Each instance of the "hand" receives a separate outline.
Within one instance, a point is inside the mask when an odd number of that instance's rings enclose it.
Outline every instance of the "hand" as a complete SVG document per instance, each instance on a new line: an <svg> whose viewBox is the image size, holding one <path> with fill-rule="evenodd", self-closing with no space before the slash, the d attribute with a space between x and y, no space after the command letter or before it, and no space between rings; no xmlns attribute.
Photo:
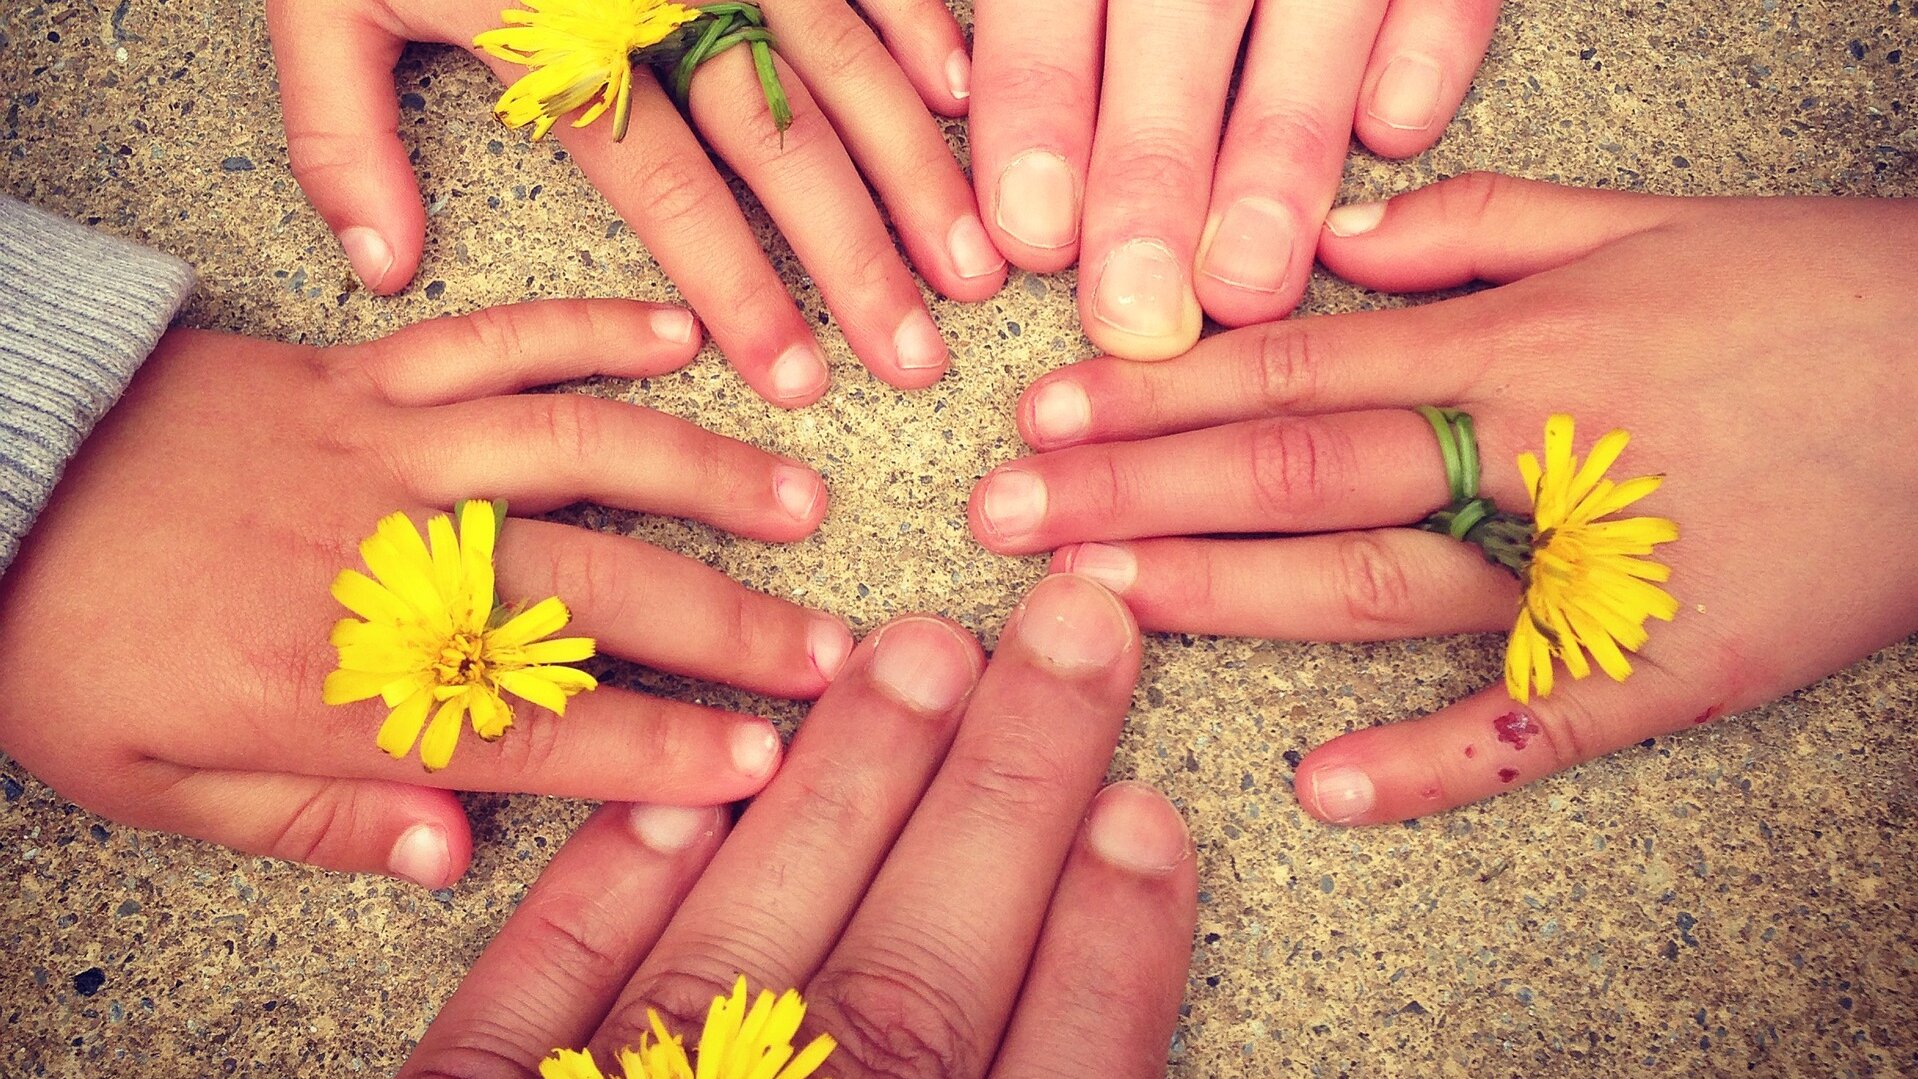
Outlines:
<svg viewBox="0 0 1918 1079"><path fill-rule="evenodd" d="M1580 451L1612 426L1633 436L1616 476L1666 473L1665 487L1632 511L1677 521L1681 539L1658 550L1681 608L1674 625L1655 624L1629 681L1571 680L1521 710L1497 687L1422 719L1341 736L1307 756L1295 782L1306 810L1337 823L1393 822L1479 799L1639 741L1767 702L1918 630L1918 352L1918 204L1900 200L1664 198L1578 190L1477 175L1334 213L1320 255L1333 271L1368 289L1424 291L1484 280L1503 287L1409 309L1307 319L1223 334L1163 366L1098 359L1045 376L1027 391L1018 410L1026 441L1046 452L989 474L972 498L974 534L993 551L1020 554L1060 547L1054 564L1114 586L1148 629L1295 639L1356 641L1513 628L1517 584L1463 543L1407 528L1448 499L1434 432L1407 407L1425 403L1461 407L1477 418L1486 493L1510 511L1528 508L1514 457L1539 445L1549 412L1577 418ZM1291 538L1208 539L1219 534L1306 534Z"/></svg>
<svg viewBox="0 0 1918 1079"><path fill-rule="evenodd" d="M1197 904L1193 848L1174 807L1149 788L1126 782L1097 792L1130 700L1140 661L1136 627L1112 595L1079 577L1045 580L1013 615L984 677L978 645L950 623L921 615L896 620L867 639L800 729L786 765L726 838L722 811L606 806L558 854L427 1032L400 1076L522 1076L555 1048L589 1046L604 1066L646 1030L650 1008L694 1045L709 1004L742 974L754 989L800 987L808 1001L810 1034L828 1032L841 1043L820 1074L844 1079L904 1075L1141 1079L1162 1077L1189 964Z"/></svg>
<svg viewBox="0 0 1918 1079"><path fill-rule="evenodd" d="M517 512L540 513L584 498L634 510L689 516L758 540L791 541L813 532L825 514L826 491L815 472L675 419L614 400L573 394L503 396L521 387L591 374L648 377L682 366L697 350L696 324L686 311L623 301L549 301L423 324L372 344L321 350L186 330L171 332L72 463L0 589L0 746L67 798L112 819L341 870L387 872L438 888L460 877L471 850L467 823L453 790L524 791L570 796L720 803L755 793L776 768L780 742L770 723L608 687L575 698L563 719L520 702L518 725L492 746L467 733L446 770L425 774L419 759L391 760L373 741L386 713L377 700L340 708L321 704L321 681L336 663L328 631L346 612L328 593L337 572L361 566L357 544L383 515L405 509L416 522L464 497L507 497ZM851 634L837 620L746 589L704 565L623 537L517 518L503 528L497 554L500 596L510 604L559 595L574 611L569 633L598 637L600 650L652 666L793 698L818 695L852 648Z"/></svg>
<svg viewBox="0 0 1918 1079"><path fill-rule="evenodd" d="M1496 21L1499 0L1234 0L1200 3L1143 0L977 0L972 151L978 197L994 241L1017 266L1052 272L1080 262L1079 309L1089 338L1112 355L1160 360L1186 351L1198 340L1203 313L1231 327L1283 317L1299 302L1307 283L1322 220L1337 190L1352 131L1377 153L1401 158L1435 143L1471 83ZM1224 122L1228 92L1242 46L1246 55L1229 122Z"/></svg>
<svg viewBox="0 0 1918 1079"><path fill-rule="evenodd" d="M958 300L982 300L1002 287L1006 270L982 227L968 187L927 107L952 116L964 112L968 73L962 37L950 14L938 0L880 0L863 4L899 61L844 0L764 0L769 25L779 34L782 75L796 118L783 136L773 128L746 50L732 49L705 66L693 83L690 116L721 157L752 187L819 288L852 349L879 378L904 389L935 383L948 366L949 353L866 188L867 179L885 202L913 264L935 289ZM341 241L355 270L373 292L395 293L413 277L421 254L426 219L407 154L396 133L400 114L390 73L408 40L468 46L516 0L269 0L267 15L280 75L292 172ZM756 391L781 407L799 407L824 394L830 377L811 325L791 301L705 149L648 71L636 72L630 138L614 143L605 121L577 131L564 122L553 132L707 322L720 347ZM506 81L526 70L482 57Z"/></svg>

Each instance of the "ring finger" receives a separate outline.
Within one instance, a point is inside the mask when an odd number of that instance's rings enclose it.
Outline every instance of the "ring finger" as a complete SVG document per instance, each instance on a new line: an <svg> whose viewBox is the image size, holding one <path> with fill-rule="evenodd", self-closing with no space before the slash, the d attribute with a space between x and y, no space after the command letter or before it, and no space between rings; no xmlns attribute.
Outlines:
<svg viewBox="0 0 1918 1079"><path fill-rule="evenodd" d="M1385 410L1256 420L1136 442L1079 446L1014 462L988 473L973 493L969 510L976 539L997 554L1026 554L1077 541L1217 533L1311 532L1412 523L1445 503L1448 488L1439 447L1427 422L1412 411Z"/></svg>

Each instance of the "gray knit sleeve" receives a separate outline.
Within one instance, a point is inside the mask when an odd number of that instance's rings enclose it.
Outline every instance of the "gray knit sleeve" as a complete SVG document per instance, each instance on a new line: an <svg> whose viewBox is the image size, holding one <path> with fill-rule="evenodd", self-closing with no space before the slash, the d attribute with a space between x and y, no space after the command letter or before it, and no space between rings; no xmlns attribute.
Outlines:
<svg viewBox="0 0 1918 1079"><path fill-rule="evenodd" d="M177 258L75 224L0 196L0 574L4 574L66 465L100 417L114 404L192 289L194 272Z"/></svg>

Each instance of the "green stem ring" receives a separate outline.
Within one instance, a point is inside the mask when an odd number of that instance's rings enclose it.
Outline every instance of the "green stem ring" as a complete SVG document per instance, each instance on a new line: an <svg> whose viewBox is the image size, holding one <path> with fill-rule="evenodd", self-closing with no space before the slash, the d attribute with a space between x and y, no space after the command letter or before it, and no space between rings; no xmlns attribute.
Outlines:
<svg viewBox="0 0 1918 1079"><path fill-rule="evenodd" d="M776 40L758 5L740 2L724 2L697 6L701 16L698 38L678 56L672 67L671 89L676 100L684 107L689 99L693 76L701 65L737 45L747 45L751 53L756 76L776 128L782 135L791 125L794 116L772 59Z"/></svg>
<svg viewBox="0 0 1918 1079"><path fill-rule="evenodd" d="M1475 422L1464 410L1422 405L1413 409L1430 424L1440 446L1450 502L1421 521L1417 527L1480 547L1488 561L1501 566L1521 578L1529 566L1534 527L1528 518L1501 512L1493 502L1479 495L1482 472Z"/></svg>

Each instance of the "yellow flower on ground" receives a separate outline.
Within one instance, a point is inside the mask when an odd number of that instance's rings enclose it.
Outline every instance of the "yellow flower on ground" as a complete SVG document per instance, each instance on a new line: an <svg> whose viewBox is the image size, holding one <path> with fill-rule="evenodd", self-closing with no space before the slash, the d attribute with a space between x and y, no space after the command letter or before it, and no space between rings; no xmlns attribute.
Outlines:
<svg viewBox="0 0 1918 1079"><path fill-rule="evenodd" d="M831 1036L821 1035L800 1050L792 1044L805 1014L806 1004L795 989L778 996L762 990L748 1009L746 980L741 976L730 994L715 997L696 1049L690 1058L679 1037L668 1032L658 1014L648 1010L652 1031L642 1035L639 1045L619 1052L620 1076L603 1074L588 1052L560 1049L540 1064L541 1079L809 1079L837 1046Z"/></svg>
<svg viewBox="0 0 1918 1079"><path fill-rule="evenodd" d="M1532 502L1531 556L1520 573L1523 590L1522 608L1506 652L1506 684L1514 700L1528 702L1534 688L1541 697L1553 690L1554 658L1563 661L1573 678L1583 678L1592 671L1586 653L1612 678L1623 681L1633 670L1623 652L1639 650L1648 637L1644 624L1651 617L1670 622L1677 610L1677 601L1656 583L1669 580L1670 568L1645 558L1657 545L1678 539L1678 526L1669 519L1649 517L1606 519L1659 489L1663 477L1650 476L1615 482L1605 476L1629 441L1628 433L1615 429L1599 439L1582 465L1573 453L1573 419L1566 415L1552 415L1546 424L1544 465L1530 452L1520 454L1518 466Z"/></svg>
<svg viewBox="0 0 1918 1079"><path fill-rule="evenodd" d="M532 69L502 93L494 112L509 128L534 124L533 139L541 139L560 118L583 106L588 106L572 126L584 127L613 107L616 139L623 138L627 128L632 86L632 53L659 44L681 26L700 17L698 9L667 0L522 0L525 8L502 10L501 20L508 25L480 34L473 44L494 57Z"/></svg>
<svg viewBox="0 0 1918 1079"><path fill-rule="evenodd" d="M330 637L339 654L339 667L325 678L322 697L327 704L345 704L380 696L390 711L377 736L379 747L401 759L419 742L421 761L429 771L447 766L466 720L483 740L497 739L514 723L514 708L502 695L507 692L563 715L569 697L598 686L592 675L566 664L593 657L596 643L588 637L548 638L567 624L571 613L558 598L548 598L516 614L496 605L493 557L501 509L483 500L461 503L457 536L450 516L440 513L427 522L430 546L404 512L387 515L359 548L372 577L350 568L339 573L331 587L332 596L359 617L339 620Z"/></svg>

